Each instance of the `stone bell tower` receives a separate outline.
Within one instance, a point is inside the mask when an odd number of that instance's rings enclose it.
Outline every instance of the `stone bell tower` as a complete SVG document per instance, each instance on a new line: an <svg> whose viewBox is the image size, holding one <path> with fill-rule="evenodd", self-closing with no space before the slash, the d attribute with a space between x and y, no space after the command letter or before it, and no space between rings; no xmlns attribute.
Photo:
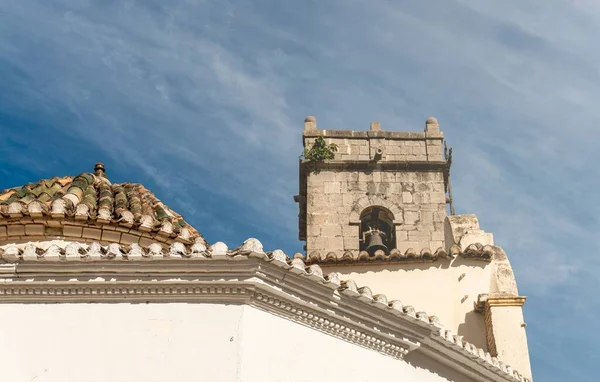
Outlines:
<svg viewBox="0 0 600 382"><path fill-rule="evenodd" d="M300 204L299 223L299 239L306 241L307 255L311 258L324 260L333 256L337 262L343 257L350 259L358 255L379 256L405 252L410 249L420 251L425 248L433 251L444 247L444 222L447 215L446 210L449 167L450 163L443 153L443 135L435 118L428 118L423 132L387 132L382 130L380 123L372 122L369 131L335 130L318 129L315 117L309 116L304 120L303 143L306 150L312 148L317 138L323 137L327 143L338 145L333 159L317 162L304 160L300 162L300 193L294 198Z"/></svg>
<svg viewBox="0 0 600 382"><path fill-rule="evenodd" d="M435 118L427 118L423 132L385 132L378 123L371 123L369 131L334 130L318 129L315 117L307 117L304 124L303 141L305 149L318 149L304 154L311 160L300 161L300 193L294 198L299 204L299 239L306 241L306 256L297 254L303 261L310 264L318 263L323 270L337 273L345 281L346 294L355 295L384 307L393 299L402 305L404 313L418 319L432 318L426 312L435 312L440 324L442 335L465 349L478 348L477 353L516 368L515 376L532 378L522 307L526 297L519 294L513 272L504 249L494 244L493 234L482 230L475 215L454 215L449 178L452 153L445 150L443 135ZM328 151L333 143L338 150L334 153ZM447 214L447 202L452 214Z"/></svg>

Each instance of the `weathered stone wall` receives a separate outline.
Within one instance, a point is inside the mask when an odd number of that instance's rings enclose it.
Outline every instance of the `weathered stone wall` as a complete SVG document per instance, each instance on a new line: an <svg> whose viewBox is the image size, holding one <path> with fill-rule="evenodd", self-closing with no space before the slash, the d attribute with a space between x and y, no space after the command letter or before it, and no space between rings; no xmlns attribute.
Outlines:
<svg viewBox="0 0 600 382"><path fill-rule="evenodd" d="M436 121L428 120L425 132L384 132L376 122L372 124L369 132L357 132L346 130L318 130L314 121L306 119L304 135L305 148L311 148L316 138L322 135L328 143L335 143L338 147L335 158L317 171L306 171L306 227L307 253L317 251L323 254L332 252L341 257L345 251L357 251L359 247L360 213L370 206L386 207L393 214L397 248L403 252L410 248L419 251L425 247L434 250L444 246L444 220L446 216L446 199L444 185L442 136Z"/></svg>
<svg viewBox="0 0 600 382"><path fill-rule="evenodd" d="M404 253L409 247L418 251L424 248L436 249L444 246L444 220L446 216L446 209L443 174L439 172L411 172L389 171L357 172L337 171L322 171L317 174L310 174L307 184L307 251L334 252L341 256L345 250L359 250L359 222L357 218L364 209L370 206L381 206L393 212L398 249Z"/></svg>
<svg viewBox="0 0 600 382"><path fill-rule="evenodd" d="M388 133L370 134L366 132L359 133L351 131L327 131L325 130L316 135L325 136L327 143L334 143L338 146L338 150L335 155L335 160L373 160L377 152L377 148L381 150L381 157L380 161L386 162L399 161L417 161L421 162L430 161L443 161L442 142L443 136L440 134L431 139L426 138L425 133ZM314 143L316 136L308 136L304 140L305 147L310 148ZM339 137L340 133L345 133L346 137Z"/></svg>

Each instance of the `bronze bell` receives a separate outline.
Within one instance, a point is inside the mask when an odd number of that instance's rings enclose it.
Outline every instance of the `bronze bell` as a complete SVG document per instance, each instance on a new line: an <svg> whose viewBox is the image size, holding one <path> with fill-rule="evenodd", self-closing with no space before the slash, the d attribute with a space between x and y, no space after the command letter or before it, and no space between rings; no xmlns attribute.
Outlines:
<svg viewBox="0 0 600 382"><path fill-rule="evenodd" d="M382 232L374 230L370 234L368 238L368 245L366 249L369 254L373 255L376 251L380 249L384 251L385 252L387 252L388 248L383 244L383 240L382 235L384 235Z"/></svg>

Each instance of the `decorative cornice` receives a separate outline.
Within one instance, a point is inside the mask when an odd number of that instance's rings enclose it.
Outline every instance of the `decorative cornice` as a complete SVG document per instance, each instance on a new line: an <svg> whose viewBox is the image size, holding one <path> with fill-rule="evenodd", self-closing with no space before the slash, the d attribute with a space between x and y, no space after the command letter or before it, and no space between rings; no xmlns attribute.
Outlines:
<svg viewBox="0 0 600 382"><path fill-rule="evenodd" d="M518 307L522 307L526 300L526 296L519 296L503 294L482 294L478 296L478 300L476 304L476 311L483 312L493 307L510 306Z"/></svg>
<svg viewBox="0 0 600 382"><path fill-rule="evenodd" d="M385 295L375 294L367 287L360 287L352 280L341 281L338 273L325 274L317 264L305 264L301 258L291 259L280 250L266 253L257 239L249 239L241 246L230 251L224 243L215 243L210 249L199 242L188 248L181 243L173 243L167 251L157 244L146 250L135 244L129 246L69 243L64 246L52 245L42 248L30 243L21 249L14 244L0 248L0 303L73 302L170 302L175 301L198 302L219 302L248 304L396 358L416 349L426 355L443 359L446 364L464 372L465 368L476 380L485 381L495 380L524 381L522 377L481 350L451 334L441 326L437 317L428 315L398 301L389 301Z"/></svg>
<svg viewBox="0 0 600 382"><path fill-rule="evenodd" d="M365 251L344 251L343 253L329 252L324 255L317 251L310 252L306 258L301 254L294 255L295 258L299 258L310 264L326 264L330 263L341 264L346 264L386 262L419 263L425 263L434 262L440 260L450 260L458 256L469 259L479 260L489 262L493 259L495 254L500 247L476 243L470 245L463 250L460 246L454 245L447 251L441 247L434 251L428 248L424 248L419 251L409 248L403 253L397 249L386 252L379 250L372 255Z"/></svg>

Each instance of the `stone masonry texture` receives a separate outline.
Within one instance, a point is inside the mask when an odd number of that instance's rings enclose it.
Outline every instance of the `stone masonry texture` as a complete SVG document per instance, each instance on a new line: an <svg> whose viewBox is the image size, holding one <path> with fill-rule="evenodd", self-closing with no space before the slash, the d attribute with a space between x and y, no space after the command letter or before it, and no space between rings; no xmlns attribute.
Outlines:
<svg viewBox="0 0 600 382"><path fill-rule="evenodd" d="M346 251L357 251L359 247L360 213L370 206L380 206L392 212L396 237L396 248L403 252L410 248L418 251L425 247L434 250L444 246L444 220L446 216L445 165L442 148L443 135L436 126L429 126L429 120L424 133L408 133L376 131L364 132L324 130L312 129L304 132L304 146L310 148L317 136L324 136L327 142L337 144L338 150L333 160L318 165L318 172L308 166L306 171L301 172L301 199L305 201L304 210L301 204L301 220L305 218L307 254L316 251L323 253L335 252L339 257Z"/></svg>

